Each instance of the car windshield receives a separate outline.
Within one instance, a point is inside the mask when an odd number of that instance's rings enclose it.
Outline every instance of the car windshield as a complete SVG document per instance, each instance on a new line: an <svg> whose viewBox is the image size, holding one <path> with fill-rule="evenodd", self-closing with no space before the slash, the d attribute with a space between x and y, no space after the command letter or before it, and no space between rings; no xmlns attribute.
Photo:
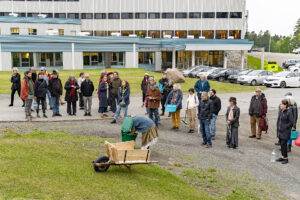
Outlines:
<svg viewBox="0 0 300 200"><path fill-rule="evenodd" d="M289 74L291 73L289 72L279 72L279 73L272 75L275 77L284 77L288 75Z"/></svg>
<svg viewBox="0 0 300 200"><path fill-rule="evenodd" d="M219 73L223 73L227 71L227 69L224 70L223 68L223 70L219 71Z"/></svg>
<svg viewBox="0 0 300 200"><path fill-rule="evenodd" d="M223 69L216 69L212 72L216 73L220 73L218 72L225 70Z"/></svg>
<svg viewBox="0 0 300 200"><path fill-rule="evenodd" d="M245 71L241 71L243 72L238 73L238 75L246 75L250 73L252 71L247 70Z"/></svg>
<svg viewBox="0 0 300 200"><path fill-rule="evenodd" d="M259 75L262 71L253 71L248 74L250 76L255 76Z"/></svg>

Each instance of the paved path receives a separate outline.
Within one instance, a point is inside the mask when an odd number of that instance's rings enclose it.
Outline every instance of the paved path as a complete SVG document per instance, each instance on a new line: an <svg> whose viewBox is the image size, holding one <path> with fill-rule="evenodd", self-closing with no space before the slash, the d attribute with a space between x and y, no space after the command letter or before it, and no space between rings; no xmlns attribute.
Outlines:
<svg viewBox="0 0 300 200"><path fill-rule="evenodd" d="M16 95L15 102L15 107L8 107L9 102L10 104L10 99L9 95L0 95L0 121L25 121L25 117L24 108L21 107L22 103L20 99ZM37 119L34 121L61 121L78 120L95 119L99 119L100 117L98 113L98 100L96 96L94 96L92 110L92 117L83 117L84 112L81 110L77 110L77 116L68 116L66 112L66 105L60 107L61 113L64 117L52 117L52 111L47 110L48 119ZM287 92L292 92L297 102L300 102L300 88L282 89L275 89L277 88L264 91L268 100L269 109L273 110L278 108L279 103ZM254 92L249 93L225 94L216 94L221 98L222 102L222 109L219 115L224 115L226 111L227 106L229 97L233 96L237 97L238 105L241 109L241 113L247 113L250 99ZM131 102L128 113L136 115L145 115L145 109L141 107L141 97L137 95L133 95L131 98ZM184 103L186 100L186 95L184 95ZM113 113L109 113L109 116L112 117ZM180 114L184 115L183 112ZM185 103L182 105L186 105ZM35 116L35 112L33 115Z"/></svg>

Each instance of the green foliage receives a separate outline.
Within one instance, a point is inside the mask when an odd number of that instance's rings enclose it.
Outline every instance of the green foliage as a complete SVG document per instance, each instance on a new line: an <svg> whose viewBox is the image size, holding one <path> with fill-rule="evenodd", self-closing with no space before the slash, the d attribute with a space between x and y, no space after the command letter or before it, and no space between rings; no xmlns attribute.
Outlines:
<svg viewBox="0 0 300 200"><path fill-rule="evenodd" d="M7 131L5 136L0 139L0 199L103 199L107 200L122 199L135 199L139 200L148 199L211 199L207 194L180 178L162 169L155 165L143 166L133 166L130 172L127 168L112 167L105 173L95 173L92 167L91 161L95 159L100 155L105 155L105 150L103 143L104 139L93 137L75 136L69 134L37 131L32 133L22 134L18 134L13 131Z"/></svg>
<svg viewBox="0 0 300 200"><path fill-rule="evenodd" d="M247 64L249 69L260 70L261 68L261 60L262 59L251 56L248 56L247 59ZM268 63L269 62L265 60L264 63L264 70L267 70ZM279 70L274 73L279 72L283 71L283 68L279 66L278 69Z"/></svg>

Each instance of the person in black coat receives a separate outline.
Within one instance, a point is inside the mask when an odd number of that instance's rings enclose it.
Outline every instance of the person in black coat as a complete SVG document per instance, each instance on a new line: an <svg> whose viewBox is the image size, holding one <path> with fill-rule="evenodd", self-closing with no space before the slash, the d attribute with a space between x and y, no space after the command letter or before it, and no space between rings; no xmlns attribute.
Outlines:
<svg viewBox="0 0 300 200"><path fill-rule="evenodd" d="M90 80L89 75L90 74L85 74L85 79L81 84L81 93L83 97L84 104L84 108L85 112L84 116L91 116L91 112L92 100L94 89L94 85L92 81Z"/></svg>
<svg viewBox="0 0 300 200"><path fill-rule="evenodd" d="M106 75L103 77L103 81L100 83L99 88L99 113L101 114L100 118L108 117L107 112L108 103L108 99L109 95L108 96L109 90L109 88L108 79Z"/></svg>
<svg viewBox="0 0 300 200"><path fill-rule="evenodd" d="M283 164L287 164L288 162L288 156L287 147L287 143L290 138L294 120L293 119L293 115L291 109L288 109L288 102L285 98L281 103L280 106L280 110L278 115L277 126L277 134L280 141L282 158L277 159L277 162L281 162Z"/></svg>
<svg viewBox="0 0 300 200"><path fill-rule="evenodd" d="M65 100L66 102L67 100L67 113L70 115L76 115L76 103L78 100L78 92L79 86L76 80L74 75L70 75L68 81L67 80L64 87L66 91Z"/></svg>
<svg viewBox="0 0 300 200"><path fill-rule="evenodd" d="M231 96L229 100L230 106L228 106L226 114L227 133L226 139L226 143L229 149L230 148L236 149L238 146L238 132L239 122L240 112L240 108L235 105L237 105L236 98Z"/></svg>
<svg viewBox="0 0 300 200"><path fill-rule="evenodd" d="M42 105L43 117L46 118L47 118L47 115L45 113L46 109L45 104L46 95L47 91L48 90L46 81L43 79L43 75L41 72L38 74L38 78L35 82L34 87L34 93L35 99L37 103L38 107L36 111L37 113L37 117L40 118L39 112L40 104Z"/></svg>
<svg viewBox="0 0 300 200"><path fill-rule="evenodd" d="M166 102L168 96L171 92L173 89L173 82L174 81L170 80L168 81L168 85L165 86L163 90L162 99L162 101ZM169 113L169 118L171 115L171 113Z"/></svg>
<svg viewBox="0 0 300 200"><path fill-rule="evenodd" d="M13 68L13 73L11 77L11 81L12 85L11 90L11 104L10 102L9 107L12 107L14 103L14 96L17 91L18 94L20 98L21 88L21 77L19 73L18 74L18 70L17 68ZM23 106L21 107L24 107L25 100L24 102L23 100Z"/></svg>

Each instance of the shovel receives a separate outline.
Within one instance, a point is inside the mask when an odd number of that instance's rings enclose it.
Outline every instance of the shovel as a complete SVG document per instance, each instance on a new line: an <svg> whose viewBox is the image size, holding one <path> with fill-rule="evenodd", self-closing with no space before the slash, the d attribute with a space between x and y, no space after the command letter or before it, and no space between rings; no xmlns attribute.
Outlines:
<svg viewBox="0 0 300 200"><path fill-rule="evenodd" d="M187 114L187 112L186 110L184 119L182 119L182 122L186 125L188 125L187 118L186 120L187 116L186 112Z"/></svg>

